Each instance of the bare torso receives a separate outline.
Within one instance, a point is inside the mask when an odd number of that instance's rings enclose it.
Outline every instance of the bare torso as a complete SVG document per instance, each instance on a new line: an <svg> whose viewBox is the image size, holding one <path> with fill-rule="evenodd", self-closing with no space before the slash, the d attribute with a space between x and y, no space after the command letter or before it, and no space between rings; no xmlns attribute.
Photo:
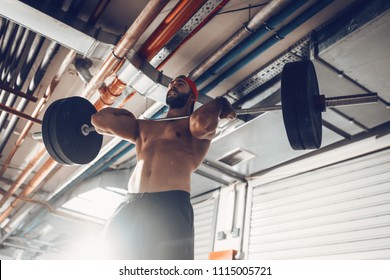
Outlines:
<svg viewBox="0 0 390 280"><path fill-rule="evenodd" d="M190 192L190 185L191 175L196 168L200 165L210 145L210 140L202 140L194 138L189 129L189 119L159 122L143 120L138 120L138 124L139 134L136 140L137 164L130 179L128 187L129 191L133 193L142 192L158 192L172 190L181 190Z"/></svg>

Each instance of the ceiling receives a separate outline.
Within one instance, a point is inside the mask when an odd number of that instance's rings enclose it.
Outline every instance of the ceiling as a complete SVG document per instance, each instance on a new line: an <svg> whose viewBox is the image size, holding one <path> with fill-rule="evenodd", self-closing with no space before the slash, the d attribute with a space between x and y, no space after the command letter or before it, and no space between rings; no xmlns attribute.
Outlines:
<svg viewBox="0 0 390 280"><path fill-rule="evenodd" d="M41 131L41 124L26 120L29 116L42 121L47 107L56 100L72 96L87 97L96 107L103 106L100 100L102 89L118 87L115 77L123 77L119 62L136 58L143 66L139 68L146 76L158 75L168 80L180 74L186 74L195 80L202 95L198 106L217 96L225 96L237 109L280 104L280 73L285 62L311 59L316 69L320 91L328 97L346 96L371 92L377 92L379 99L377 103L328 109L323 114L323 136L321 149L297 151L291 148L286 135L281 112L246 115L229 122L221 121L218 132L203 163L192 177L192 197L240 181L247 181L270 173L274 170L330 152L337 151L328 161L333 162L348 156L339 153L365 139L379 139L390 134L389 90L390 40L388 34L390 26L389 2L384 0L287 1L243 0L176 1L70 0L22 1L0 0L0 38L1 102L0 131L1 240L0 259L26 259L73 258L67 247L78 245L74 237L85 237L101 228L106 218L119 202L125 191L127 181L136 162L133 144L105 136L102 149L95 161L87 165L63 166L53 161L45 151L42 141L33 138L34 133ZM164 93L157 91L146 96L143 92L135 93L136 85L124 80L111 106L122 106L140 117L164 116ZM358 153L389 147L385 141L374 143ZM106 205L108 200L113 203L104 211L94 214L92 206ZM90 205L90 209L78 210L78 203ZM307 164L301 171L315 166ZM226 161L225 157L233 153L232 157ZM233 166L227 163L237 161ZM6 112L10 107L12 114Z"/></svg>

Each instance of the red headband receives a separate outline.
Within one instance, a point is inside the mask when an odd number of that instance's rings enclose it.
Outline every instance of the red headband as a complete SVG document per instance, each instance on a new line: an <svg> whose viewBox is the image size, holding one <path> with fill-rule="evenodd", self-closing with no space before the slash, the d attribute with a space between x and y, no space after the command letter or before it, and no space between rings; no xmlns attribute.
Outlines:
<svg viewBox="0 0 390 280"><path fill-rule="evenodd" d="M180 78L182 78L187 82L196 98L196 100L198 99L198 95L199 95L196 85L191 79L185 76L181 76Z"/></svg>

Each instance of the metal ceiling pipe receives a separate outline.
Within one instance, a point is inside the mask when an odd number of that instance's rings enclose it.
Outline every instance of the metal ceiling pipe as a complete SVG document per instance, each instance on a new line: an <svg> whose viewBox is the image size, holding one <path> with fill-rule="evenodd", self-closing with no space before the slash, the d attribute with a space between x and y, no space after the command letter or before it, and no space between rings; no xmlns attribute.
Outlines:
<svg viewBox="0 0 390 280"><path fill-rule="evenodd" d="M319 12L335 0L324 0L315 3L296 18L276 32L275 34L253 50L227 70L199 91L202 94L206 94L225 80L240 70L255 59L261 54L277 43L306 21Z"/></svg>
<svg viewBox="0 0 390 280"><path fill-rule="evenodd" d="M23 50L19 57L18 56L14 62L18 64L12 76L10 76L9 87L15 87L15 90L21 90L25 82L27 77L31 70L32 66L36 59L42 47L45 38L40 37L36 39L35 33L28 32L26 40L25 45L23 45ZM16 101L16 97L17 96L13 95L8 96L6 102L2 99L2 103L6 103L6 106L13 107ZM2 129L5 122L8 116L5 112L2 112L0 119L0 129ZM30 92L25 94L32 96ZM0 151L1 154L1 148Z"/></svg>
<svg viewBox="0 0 390 280"><path fill-rule="evenodd" d="M105 79L109 77L120 64L129 50L133 47L140 37L144 32L166 5L170 0L151 0L144 9L127 31L115 47L110 55L101 66L98 72L97 72L86 86L82 95L89 99L96 90L104 83Z"/></svg>
<svg viewBox="0 0 390 280"><path fill-rule="evenodd" d="M46 104L52 95L58 84L65 72L76 56L76 52L72 49L67 55L64 60L50 84L36 106L31 116L37 118L44 108ZM32 121L28 121L24 127L17 140L12 150L4 162L1 170L0 171L0 177L2 176L9 166L12 159L24 141L27 135L34 123Z"/></svg>
<svg viewBox="0 0 390 280"><path fill-rule="evenodd" d="M16 244L9 242L3 242L2 245L6 247L12 247L18 249L20 249L26 251L30 251L36 253L45 254L43 253L48 253L49 250L44 250L37 248L30 247L25 245Z"/></svg>
<svg viewBox="0 0 390 280"><path fill-rule="evenodd" d="M18 74L15 68L16 68L15 64L19 61L20 57L18 57L17 44L18 46L22 37L19 31L23 30L13 26L13 31L8 32L12 34L8 40L9 44L5 46L5 52L3 56L3 60L1 66L1 83L7 86L12 87L14 86L16 78ZM0 97L0 103L5 104L10 97L10 93L6 90L2 90ZM8 114L4 110L0 114L0 130L1 130ZM11 99L16 97L15 96L11 96Z"/></svg>
<svg viewBox="0 0 390 280"><path fill-rule="evenodd" d="M194 0L181 0L166 17L163 21L152 34L143 44L138 52L140 56L149 61L157 54L164 45L168 42L205 2L205 0L200 1ZM101 96L100 100L94 105L98 110L104 107L112 105L117 97L120 96L123 91L126 87L126 81L122 81L117 78L107 86L99 89Z"/></svg>
<svg viewBox="0 0 390 280"><path fill-rule="evenodd" d="M9 69L9 65L11 60L12 60L13 54L12 47L15 40L15 38L17 34L18 28L15 24L11 23L8 23L7 27L4 33L4 35L2 39L1 54L1 62L0 67L1 65L0 71L1 73L0 78L1 80L5 80L8 73L7 69Z"/></svg>
<svg viewBox="0 0 390 280"><path fill-rule="evenodd" d="M5 18L1 17L0 18L0 45L2 44L3 38L4 33L8 24L8 22ZM0 66L2 62L1 59L1 53L2 55L1 46L0 49Z"/></svg>
<svg viewBox="0 0 390 280"><path fill-rule="evenodd" d="M212 54L205 60L189 73L189 77L194 80L198 79L202 74L219 60L237 45L246 38L250 35L256 30L263 24L264 24L269 17L277 12L283 8L287 4L292 0L273 0L265 6L246 24L239 30L223 43L219 49Z"/></svg>
<svg viewBox="0 0 390 280"><path fill-rule="evenodd" d="M11 94L15 95L19 97L24 98L30 101L35 102L38 100L36 97L29 95L17 89L15 89L3 84L0 84L0 89L9 92Z"/></svg>
<svg viewBox="0 0 390 280"><path fill-rule="evenodd" d="M53 41L49 46L44 57L43 58L38 68L30 82L29 86L26 93L32 95L43 78L45 74L49 64L52 60L58 51L60 47L60 45ZM0 140L0 153L2 152L16 126L19 119L17 116L12 116L3 136ZM19 102L17 109L18 111L23 112L26 108L28 104L28 100L24 99Z"/></svg>
<svg viewBox="0 0 390 280"><path fill-rule="evenodd" d="M22 50L26 40L25 40L27 35L25 31L27 30L22 27L18 26L14 28L13 37L9 43L9 49L7 53L6 58L3 64L2 79L3 80L7 80L7 82L9 82L11 77L15 72L16 65L17 65L21 55L21 50Z"/></svg>
<svg viewBox="0 0 390 280"><path fill-rule="evenodd" d="M232 62L244 52L248 49L253 46L257 43L267 34L273 31L281 23L289 17L295 12L308 2L308 0L297 0L287 6L287 8L280 12L270 17L265 21L261 27L256 30L249 36L238 45L230 50L230 51L213 65L206 71L196 80L196 84L199 86L211 77L216 75L221 69L227 65Z"/></svg>
<svg viewBox="0 0 390 280"><path fill-rule="evenodd" d="M29 64L26 61L27 57L27 53L32 49L31 46L34 38L31 33L25 32L22 41L22 38L15 40L15 44L19 45L19 47L15 54L13 55L12 60L10 67L7 72L6 77L2 82L7 85L7 86L16 90L21 90L23 86L18 78L21 74L21 70L28 68L29 71L33 63ZM16 96L9 91L5 90L1 98L1 103L7 105L5 106L13 107L16 100ZM6 120L9 114L5 112L1 112L0 117L0 130L2 129ZM25 31L24 27L20 29Z"/></svg>

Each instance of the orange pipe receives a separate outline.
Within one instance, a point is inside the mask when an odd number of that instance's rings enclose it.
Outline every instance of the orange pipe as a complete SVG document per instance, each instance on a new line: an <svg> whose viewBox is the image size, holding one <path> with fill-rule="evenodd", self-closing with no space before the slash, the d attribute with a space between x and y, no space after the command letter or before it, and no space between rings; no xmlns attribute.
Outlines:
<svg viewBox="0 0 390 280"><path fill-rule="evenodd" d="M0 103L0 111L4 111L17 116L17 117L40 124L42 123L41 120L38 119L28 115L9 106L5 105L4 105Z"/></svg>
<svg viewBox="0 0 390 280"><path fill-rule="evenodd" d="M182 27L195 13L207 0L198 1L200 0L184 0L179 2L160 25L153 33L145 42L140 49L139 54L144 57L149 62L162 48Z"/></svg>
<svg viewBox="0 0 390 280"><path fill-rule="evenodd" d="M203 20L201 24L200 24L183 40L178 47L174 50L158 65L157 69L159 69L159 70L169 61L170 57L174 55L179 48L183 45L190 39L201 29L215 16L217 12L225 6L230 0L223 0L207 17Z"/></svg>
<svg viewBox="0 0 390 280"><path fill-rule="evenodd" d="M99 90L100 94L100 99L94 104L95 108L99 111L105 107L113 104L115 99L116 98L121 95L121 94L126 87L126 84L123 82L117 77L116 77L113 82L109 85L105 87L100 88Z"/></svg>

